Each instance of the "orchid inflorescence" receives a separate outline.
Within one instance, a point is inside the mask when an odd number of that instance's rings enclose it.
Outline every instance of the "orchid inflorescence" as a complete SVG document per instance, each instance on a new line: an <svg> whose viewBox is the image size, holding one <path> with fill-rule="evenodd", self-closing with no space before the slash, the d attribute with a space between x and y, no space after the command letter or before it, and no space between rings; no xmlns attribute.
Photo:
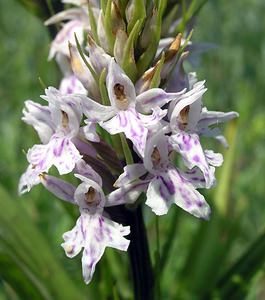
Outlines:
<svg viewBox="0 0 265 300"><path fill-rule="evenodd" d="M207 110L201 99L206 91L205 81L198 81L195 73L186 73L182 64L195 47L188 38L184 39L180 33L172 38L177 20L172 21L172 25L168 30L169 36L160 40L162 22L165 10L165 1L151 1L147 4L143 1L103 1L100 6L99 1L63 0L75 6L52 16L45 25L66 21L51 44L49 59L55 58L64 75L59 88L47 87L41 98L48 103L44 105L29 100L25 102L23 121L33 126L42 142L34 146L27 152L28 168L19 181L19 193L28 192L34 186L40 183L58 198L78 206L80 215L73 229L63 234L64 243L62 245L68 257L74 257L83 249L82 262L83 276L86 283L90 282L96 266L107 246L126 251L129 245L129 240L125 238L130 232L129 226L123 226L112 219L106 208L119 205L139 204L140 195L145 195L145 203L157 215L165 215L173 203L198 218L209 219L210 208L198 188L211 189L215 184L215 167L221 166L223 161L222 154L203 149L200 140L200 136L213 137L226 146L227 142L216 125L239 116L235 111L226 113ZM53 165L58 171L59 175L73 173L79 183L75 185L49 173Z"/></svg>

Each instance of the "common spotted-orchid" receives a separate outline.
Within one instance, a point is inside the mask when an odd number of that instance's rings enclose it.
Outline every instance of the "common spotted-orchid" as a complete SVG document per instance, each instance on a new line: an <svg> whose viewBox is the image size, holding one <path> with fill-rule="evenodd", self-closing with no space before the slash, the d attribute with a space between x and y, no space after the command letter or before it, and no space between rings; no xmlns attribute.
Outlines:
<svg viewBox="0 0 265 300"><path fill-rule="evenodd" d="M210 219L210 208L204 197L197 189L208 188L215 186L215 167L221 166L223 159L222 155L204 148L200 140L200 136L214 137L226 145L225 139L215 125L233 119L239 115L233 111L228 113L209 111L202 105L202 97L206 91L205 81L197 81L195 73L185 73L184 62L195 47L190 40L189 33L178 29L179 16L168 27L168 35L161 36L161 30L165 1L103 1L65 0L61 2L75 6L51 17L45 24L48 25L65 21L51 44L49 58L55 58L63 74L59 89L49 87L42 98L48 102L46 106L27 100L23 112L23 121L35 128L42 143L32 147L27 154L29 165L19 182L19 192L24 193L39 183L56 196L79 207L80 215L73 229L63 235L63 247L67 256L72 258L83 250L82 259L83 276L86 283L90 282L97 263L102 256L106 246L126 251L130 243L125 237L131 232L130 238L135 239L134 233L144 234L144 227L140 230L130 218L120 220L115 214L117 209L124 214L133 214L141 207L142 197L156 215L165 215L173 203L198 218ZM78 186L59 177L71 172L79 182ZM137 237L132 243L130 255L136 255L134 247L138 242ZM59 175L53 176L49 174L52 166L56 167ZM178 163L181 158L184 163L181 167ZM144 247L145 242L138 247Z"/></svg>

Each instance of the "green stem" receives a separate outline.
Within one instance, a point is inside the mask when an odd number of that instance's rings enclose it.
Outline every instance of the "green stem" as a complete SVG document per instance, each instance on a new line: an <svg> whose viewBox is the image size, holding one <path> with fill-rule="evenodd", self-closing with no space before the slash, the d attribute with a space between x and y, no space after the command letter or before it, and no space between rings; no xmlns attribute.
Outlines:
<svg viewBox="0 0 265 300"><path fill-rule="evenodd" d="M161 299L161 295L160 280L161 276L160 275L160 247L159 228L159 217L157 216L155 216L155 222L156 240L156 244L155 261L156 259L155 266L156 268L155 281L156 299L159 300Z"/></svg>
<svg viewBox="0 0 265 300"><path fill-rule="evenodd" d="M128 238L130 239L130 245L128 251L130 260L131 268L134 290L134 300L154 300L154 282L148 243L141 205L140 205L134 210L130 210L122 206L118 206L112 207L107 209L107 211L115 221L122 223L124 225L129 225L131 230Z"/></svg>

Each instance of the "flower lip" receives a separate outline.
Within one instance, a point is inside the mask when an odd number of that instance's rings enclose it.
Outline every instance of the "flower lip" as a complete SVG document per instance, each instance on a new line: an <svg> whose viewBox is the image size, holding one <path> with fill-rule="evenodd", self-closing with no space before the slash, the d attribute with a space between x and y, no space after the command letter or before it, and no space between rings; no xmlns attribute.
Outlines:
<svg viewBox="0 0 265 300"><path fill-rule="evenodd" d="M124 90L124 86L122 84L118 83L117 82L114 86L114 91L116 98L116 104L118 108L118 109L122 110L126 110L128 108L129 104L129 102L127 98Z"/></svg>

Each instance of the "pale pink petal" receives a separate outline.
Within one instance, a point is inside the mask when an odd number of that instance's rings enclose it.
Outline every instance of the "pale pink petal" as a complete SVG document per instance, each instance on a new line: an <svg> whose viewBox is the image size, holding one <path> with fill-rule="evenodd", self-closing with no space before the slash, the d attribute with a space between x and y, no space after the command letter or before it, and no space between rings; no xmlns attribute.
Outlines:
<svg viewBox="0 0 265 300"><path fill-rule="evenodd" d="M44 145L34 145L28 152L27 157L29 162L34 166L37 171L42 172L48 172L48 171L52 165L55 165L61 175L69 173L74 169L76 162L80 160L81 156L75 146L69 138L61 137L54 135L48 144Z"/></svg>
<svg viewBox="0 0 265 300"><path fill-rule="evenodd" d="M139 180L129 184L127 184L122 186L118 189L117 189L112 192L107 196L105 205L106 207L110 206L114 206L122 204L129 204L133 203L138 199L142 192L145 192L149 183L149 180Z"/></svg>
<svg viewBox="0 0 265 300"><path fill-rule="evenodd" d="M196 165L203 173L205 178L206 184L206 188L210 188L215 181L214 173L213 175L210 171L209 166L203 150L201 146L199 138L197 134L190 134L182 131L169 137L169 142L175 150L180 153L187 167L190 169L194 168Z"/></svg>
<svg viewBox="0 0 265 300"><path fill-rule="evenodd" d="M133 106L135 105L136 97L134 85L127 75L126 75L116 62L112 59L109 66L108 74L106 80L106 82L109 98L112 106L118 108L117 102L119 102L115 93L115 86L120 85L124 88L124 95L128 104Z"/></svg>
<svg viewBox="0 0 265 300"><path fill-rule="evenodd" d="M154 107L159 106L157 107L161 107L163 106L167 103L173 100L177 101L180 97L180 96L184 94L185 90L183 90L177 93L168 93L163 90L159 88L155 88L147 91L137 96L136 101L136 109L141 112L146 113L150 113Z"/></svg>
<svg viewBox="0 0 265 300"><path fill-rule="evenodd" d="M20 178L18 187L18 191L19 195L21 195L25 193L30 191L32 187L40 183L40 176L39 178L40 173L31 165L29 165L27 169L22 175Z"/></svg>
<svg viewBox="0 0 265 300"><path fill-rule="evenodd" d="M106 247L110 247L125 251L126 251L129 245L129 241L123 237L129 234L129 228L118 224L98 214L92 215L83 212L77 221L76 226L70 231L64 234L63 237L65 241L62 245L68 257L75 257L84 247L82 258L82 266L84 281L88 284L91 280L95 270L95 266L102 256Z"/></svg>
<svg viewBox="0 0 265 300"><path fill-rule="evenodd" d="M87 91L82 84L77 78L75 75L69 75L71 76L64 77L61 81L59 88L59 89L61 92L61 93L66 95L69 94L77 93L78 94L82 94L86 95L87 93Z"/></svg>
<svg viewBox="0 0 265 300"><path fill-rule="evenodd" d="M45 106L43 106L30 100L26 101L25 102L25 109L23 109L23 115L22 120L26 123L34 127L34 128L37 132L42 143L47 143L54 132L55 128L55 124L53 122L51 118L51 113L49 107Z"/></svg>
<svg viewBox="0 0 265 300"><path fill-rule="evenodd" d="M52 43L51 46L48 59L52 59L58 52L63 54L64 55L69 57L70 56L68 46L68 42L75 43L74 33L75 34L76 34L79 41L82 45L83 37L83 33L84 25L82 21L78 20L73 20L71 21L66 23L63 27L58 33Z"/></svg>
<svg viewBox="0 0 265 300"><path fill-rule="evenodd" d="M223 163L223 157L221 153L215 153L211 150L206 150L204 151L205 155L205 156L209 164L215 167L220 167Z"/></svg>
<svg viewBox="0 0 265 300"><path fill-rule="evenodd" d="M121 187L127 184L132 182L137 179L138 179L146 173L147 173L147 171L142 163L136 163L138 164L133 164L125 166L124 168L124 172L122 173L114 184L115 187Z"/></svg>
<svg viewBox="0 0 265 300"><path fill-rule="evenodd" d="M76 172L75 173L83 176L94 181L101 187L102 187L102 180L99 174L89 165L82 159L77 162L74 172Z"/></svg>
<svg viewBox="0 0 265 300"><path fill-rule="evenodd" d="M175 204L191 214L199 218L208 219L210 214L210 208L204 198L194 187L190 182L186 180L184 176L179 171L174 168L170 168L165 172L160 174L153 178L148 188L147 193L147 199L146 204L151 207L154 212L158 215L166 214L168 210L172 203L176 203Z"/></svg>
<svg viewBox="0 0 265 300"><path fill-rule="evenodd" d="M60 199L74 204L74 195L76 188L75 186L59 178L49 175L45 174L40 176L41 182L45 188Z"/></svg>

